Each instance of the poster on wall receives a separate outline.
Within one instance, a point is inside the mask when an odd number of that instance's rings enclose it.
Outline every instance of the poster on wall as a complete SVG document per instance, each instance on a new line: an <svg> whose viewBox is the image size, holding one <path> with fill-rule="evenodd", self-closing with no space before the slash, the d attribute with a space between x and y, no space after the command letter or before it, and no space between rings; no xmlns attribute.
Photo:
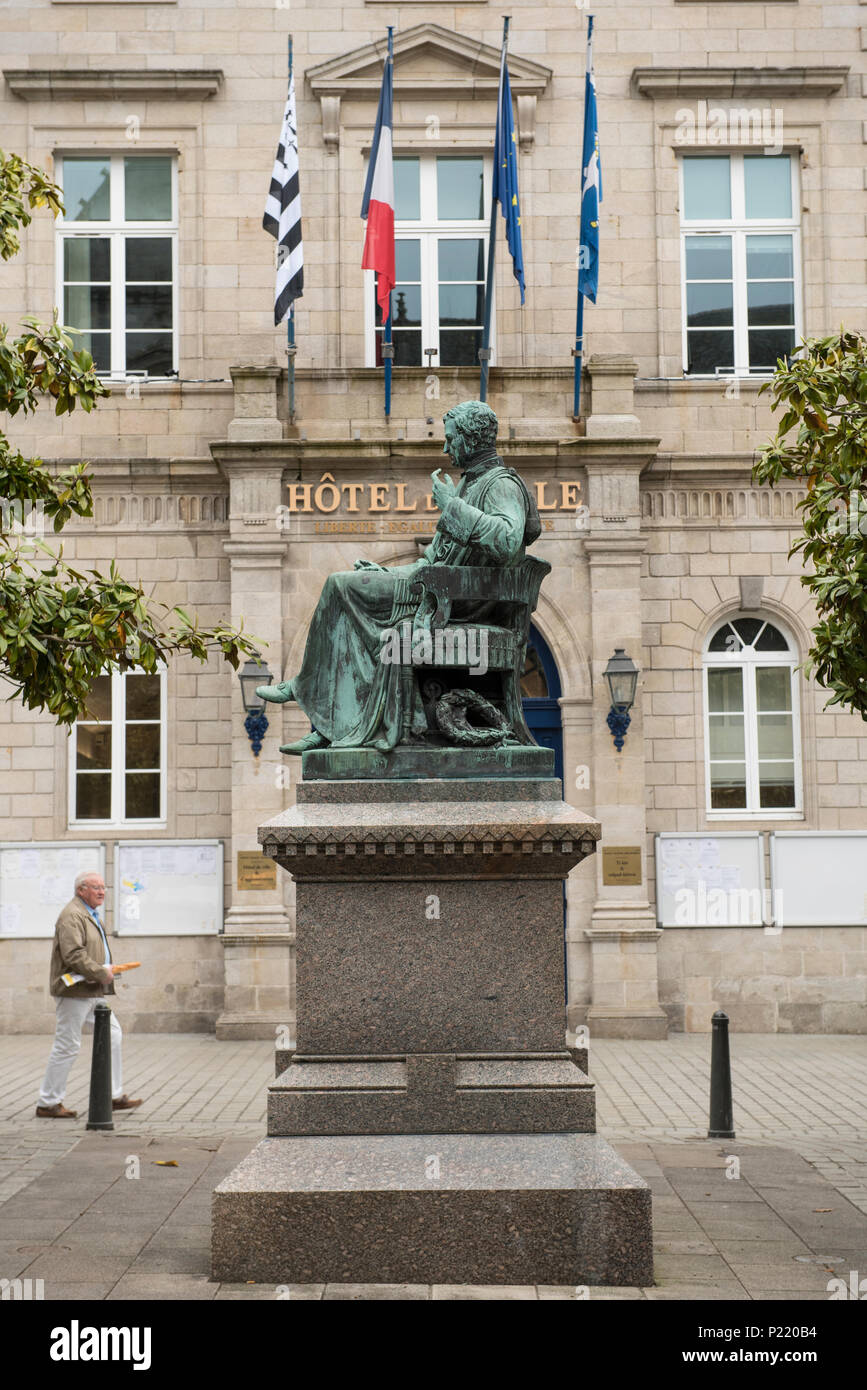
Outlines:
<svg viewBox="0 0 867 1390"><path fill-rule="evenodd" d="M656 874L657 920L661 927L726 926L760 926L770 922L770 899L765 887L762 838L759 832L721 832L712 834L668 832L656 835Z"/></svg>
<svg viewBox="0 0 867 1390"><path fill-rule="evenodd" d="M114 924L117 935L182 935L215 934L223 929L223 845L221 841L147 841L119 841L115 847Z"/></svg>
<svg viewBox="0 0 867 1390"><path fill-rule="evenodd" d="M0 937L52 937L60 910L74 898L75 877L90 870L105 877L105 845L98 841L62 841L33 843L9 842L0 843Z"/></svg>

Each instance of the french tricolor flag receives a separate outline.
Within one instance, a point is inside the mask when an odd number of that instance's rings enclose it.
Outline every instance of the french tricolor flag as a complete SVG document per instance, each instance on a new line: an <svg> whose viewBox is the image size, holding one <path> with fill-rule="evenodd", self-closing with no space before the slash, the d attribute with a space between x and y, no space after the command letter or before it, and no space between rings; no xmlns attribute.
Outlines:
<svg viewBox="0 0 867 1390"><path fill-rule="evenodd" d="M389 316L390 296L395 284L394 191L392 141L393 111L393 59L390 51L385 66L361 214L367 225L361 268L378 272L377 299L381 307L383 324Z"/></svg>

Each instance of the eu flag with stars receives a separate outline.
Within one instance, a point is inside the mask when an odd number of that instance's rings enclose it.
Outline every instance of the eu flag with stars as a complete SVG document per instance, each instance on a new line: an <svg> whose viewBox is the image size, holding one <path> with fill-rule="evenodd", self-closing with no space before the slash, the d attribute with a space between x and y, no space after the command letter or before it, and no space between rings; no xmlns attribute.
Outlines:
<svg viewBox="0 0 867 1390"><path fill-rule="evenodd" d="M602 191L596 94L592 54L593 17L589 15L582 164L579 276L578 291L595 303L598 286L599 258L599 206L602 200Z"/></svg>
<svg viewBox="0 0 867 1390"><path fill-rule="evenodd" d="M521 230L521 221L518 188L517 144L513 121L512 102L507 62L504 55L501 68L493 166L494 170L493 197L498 200L506 223L506 239L512 258L514 275L520 286L522 306L524 302L524 275Z"/></svg>

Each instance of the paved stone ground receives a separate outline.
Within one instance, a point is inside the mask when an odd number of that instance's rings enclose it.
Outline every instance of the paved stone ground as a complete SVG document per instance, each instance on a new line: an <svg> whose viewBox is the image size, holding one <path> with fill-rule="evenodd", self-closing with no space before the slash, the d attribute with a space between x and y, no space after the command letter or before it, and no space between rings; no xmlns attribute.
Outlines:
<svg viewBox="0 0 867 1390"><path fill-rule="evenodd" d="M734 1125L739 1141L786 1146L806 1159L862 1212L867 1213L867 1038L850 1035L738 1035L731 1039ZM707 1134L710 1040L706 1035L674 1034L666 1042L599 1040L592 1045L590 1068L597 1088L598 1128L613 1143L634 1138L694 1140Z"/></svg>
<svg viewBox="0 0 867 1390"><path fill-rule="evenodd" d="M590 1291L590 1298L658 1300L747 1299L827 1300L829 1278L867 1269L867 1040L855 1037L741 1035L731 1042L737 1142L706 1141L709 1037L677 1034L662 1042L597 1041L591 1050L591 1071L598 1088L599 1128L654 1188L655 1288ZM217 1285L207 1278L211 1190L265 1132L265 1088L273 1072L273 1050L269 1042L218 1043L210 1035L133 1035L125 1040L125 1086L146 1101L141 1110L119 1117L114 1134L85 1131L90 1039L71 1075L67 1104L81 1113L75 1122L36 1120L35 1095L51 1042L45 1035L0 1038L0 1277L43 1278L46 1299L275 1299L273 1286ZM288 1297L308 1299L559 1299L580 1297L572 1288L292 1286ZM131 1154L139 1159L140 1178L126 1178ZM740 1177L730 1178L732 1155L740 1159Z"/></svg>
<svg viewBox="0 0 867 1390"><path fill-rule="evenodd" d="M739 1141L790 1147L813 1163L861 1210L867 1212L867 1039L855 1036L741 1035L731 1039L735 1127ZM141 1110L117 1119L118 1132L149 1135L261 1137L265 1131L265 1093L273 1072L273 1050L269 1041L219 1042L211 1035L133 1035L124 1040L125 1085L129 1094L147 1099ZM597 1086L598 1129L613 1142L636 1139L687 1141L705 1138L707 1126L710 1040L707 1035L674 1034L666 1042L597 1040L591 1048L591 1072ZM0 1037L0 1203L44 1170L85 1133L91 1038L85 1035L81 1054L70 1076L66 1105L79 1111L79 1120L58 1122L35 1119L36 1095L52 1040L45 1034Z"/></svg>
<svg viewBox="0 0 867 1390"><path fill-rule="evenodd" d="M651 1184L654 1196L655 1287L643 1289L536 1287L313 1285L286 1286L278 1296L306 1300L419 1299L423 1300L566 1299L827 1301L829 1279L867 1268L867 1220L806 1161L789 1150L709 1143L624 1143L619 1150ZM175 1138L89 1132L73 1149L0 1208L0 1267L5 1278L43 1279L45 1300L276 1300L275 1285L221 1284L208 1280L211 1190L251 1147L246 1138ZM732 1154L740 1159L740 1177L728 1178Z"/></svg>

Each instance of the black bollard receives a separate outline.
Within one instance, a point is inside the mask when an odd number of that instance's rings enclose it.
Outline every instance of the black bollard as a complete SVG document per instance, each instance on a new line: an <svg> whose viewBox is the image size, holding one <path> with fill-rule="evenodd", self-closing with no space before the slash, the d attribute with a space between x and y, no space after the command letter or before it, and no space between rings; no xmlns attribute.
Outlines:
<svg viewBox="0 0 867 1390"><path fill-rule="evenodd" d="M100 1001L94 1009L94 1031L88 1116L86 1128L90 1130L113 1130L111 1047L110 1035L111 1023L111 1009Z"/></svg>
<svg viewBox="0 0 867 1390"><path fill-rule="evenodd" d="M712 1035L710 1097L710 1110L708 1138L734 1139L731 1075L728 1030L729 1020L727 1014L718 1010L712 1017Z"/></svg>

